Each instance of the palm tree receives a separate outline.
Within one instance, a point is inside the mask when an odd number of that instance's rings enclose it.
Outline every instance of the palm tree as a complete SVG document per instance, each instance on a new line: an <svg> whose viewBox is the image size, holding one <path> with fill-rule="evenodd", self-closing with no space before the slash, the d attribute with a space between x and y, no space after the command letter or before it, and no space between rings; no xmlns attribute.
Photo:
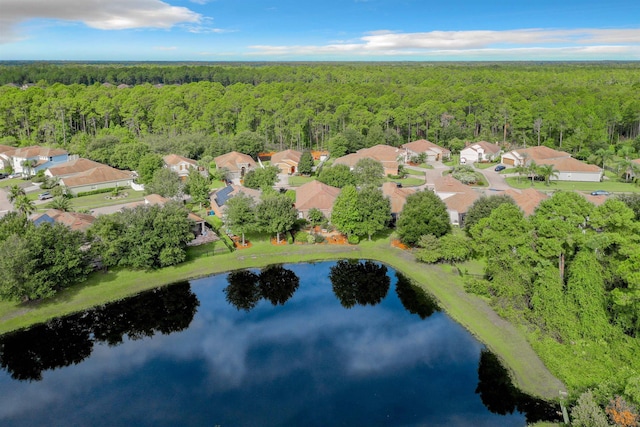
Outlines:
<svg viewBox="0 0 640 427"><path fill-rule="evenodd" d="M19 195L14 201L14 206L16 210L25 215L29 215L35 211L35 207L32 201L25 195Z"/></svg>
<svg viewBox="0 0 640 427"><path fill-rule="evenodd" d="M604 171L606 164L607 161L612 159L615 155L615 152L611 150L610 146L609 149L602 148L597 150L595 154L598 159L602 161L602 168Z"/></svg>
<svg viewBox="0 0 640 427"><path fill-rule="evenodd" d="M8 197L9 201L12 203L20 196L24 196L25 194L24 189L20 187L17 185L13 185L9 188Z"/></svg>
<svg viewBox="0 0 640 427"><path fill-rule="evenodd" d="M37 165L37 160L33 159L28 159L22 162L22 163L25 173L25 175L30 176L31 174L32 169Z"/></svg>
<svg viewBox="0 0 640 427"><path fill-rule="evenodd" d="M549 187L551 178L558 177L560 172L551 164L544 164L537 167L537 175L542 177L545 181L545 185Z"/></svg>
<svg viewBox="0 0 640 427"><path fill-rule="evenodd" d="M535 177L538 175L538 168L537 164L533 161L532 161L526 166L526 170L529 175L531 179L531 184L533 187Z"/></svg>
<svg viewBox="0 0 640 427"><path fill-rule="evenodd" d="M49 207L65 212L67 212L71 210L71 206L70 201L68 198L61 196L57 196L50 202Z"/></svg>

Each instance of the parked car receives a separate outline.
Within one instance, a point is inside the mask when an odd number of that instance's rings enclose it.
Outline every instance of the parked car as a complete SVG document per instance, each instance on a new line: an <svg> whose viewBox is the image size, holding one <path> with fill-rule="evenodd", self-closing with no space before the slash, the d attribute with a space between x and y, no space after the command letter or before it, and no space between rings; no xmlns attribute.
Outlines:
<svg viewBox="0 0 640 427"><path fill-rule="evenodd" d="M499 172L507 168L505 167L507 166L505 166L501 164L500 164L496 166L494 170L497 172Z"/></svg>
<svg viewBox="0 0 640 427"><path fill-rule="evenodd" d="M10 175L6 173L0 173L0 179L3 179L8 177Z"/></svg>
<svg viewBox="0 0 640 427"><path fill-rule="evenodd" d="M610 193L604 190L596 190L591 193L591 195L595 196L599 196L601 195L605 196L610 195Z"/></svg>
<svg viewBox="0 0 640 427"><path fill-rule="evenodd" d="M46 192L39 194L38 197L39 200L45 200L53 198L53 195L49 192Z"/></svg>

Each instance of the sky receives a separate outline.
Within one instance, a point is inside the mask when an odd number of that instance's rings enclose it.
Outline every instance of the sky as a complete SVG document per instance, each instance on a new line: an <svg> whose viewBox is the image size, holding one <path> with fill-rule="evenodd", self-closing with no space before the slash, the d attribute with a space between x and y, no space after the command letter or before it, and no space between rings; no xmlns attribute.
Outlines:
<svg viewBox="0 0 640 427"><path fill-rule="evenodd" d="M143 61L506 61L579 60L640 60L640 0L635 0L446 0L324 0L320 1L290 0L0 0L0 60Z"/></svg>

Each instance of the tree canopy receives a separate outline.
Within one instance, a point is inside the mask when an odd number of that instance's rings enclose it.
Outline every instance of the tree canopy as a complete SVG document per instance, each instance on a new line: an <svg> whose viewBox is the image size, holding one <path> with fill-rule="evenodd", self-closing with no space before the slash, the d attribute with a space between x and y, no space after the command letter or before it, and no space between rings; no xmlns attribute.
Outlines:
<svg viewBox="0 0 640 427"><path fill-rule="evenodd" d="M421 236L428 235L433 235L438 238L452 231L446 206L442 200L433 192L428 190L424 190L415 193L408 196L405 204L396 225L398 236L403 243L413 246L417 244Z"/></svg>

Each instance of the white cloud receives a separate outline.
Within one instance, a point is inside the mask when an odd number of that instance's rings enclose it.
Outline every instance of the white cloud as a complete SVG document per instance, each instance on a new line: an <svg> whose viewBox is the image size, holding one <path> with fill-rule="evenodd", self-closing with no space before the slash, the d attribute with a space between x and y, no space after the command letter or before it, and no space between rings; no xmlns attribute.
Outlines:
<svg viewBox="0 0 640 427"><path fill-rule="evenodd" d="M198 24L203 20L203 16L184 7L172 6L159 0L111 0L107 1L93 0L85 0L81 1L73 0L0 0L0 43L18 40L20 36L17 30L17 26L22 23L34 19L48 19L81 22L92 28L104 30L118 30L140 28L156 28L167 29L182 23Z"/></svg>
<svg viewBox="0 0 640 427"><path fill-rule="evenodd" d="M635 55L625 59L640 59L640 29L521 29L501 31L484 30L470 31L437 31L414 33L402 33L386 30L382 30L371 32L355 41L336 42L324 45L288 46L255 45L250 47L255 54L271 56L330 56L339 57L356 56L369 57L373 55L383 57L397 56L414 57L434 57L440 55L458 57L481 54L498 53L503 55L533 53L553 56L566 54L579 55L595 55L599 53L608 55L623 54Z"/></svg>

